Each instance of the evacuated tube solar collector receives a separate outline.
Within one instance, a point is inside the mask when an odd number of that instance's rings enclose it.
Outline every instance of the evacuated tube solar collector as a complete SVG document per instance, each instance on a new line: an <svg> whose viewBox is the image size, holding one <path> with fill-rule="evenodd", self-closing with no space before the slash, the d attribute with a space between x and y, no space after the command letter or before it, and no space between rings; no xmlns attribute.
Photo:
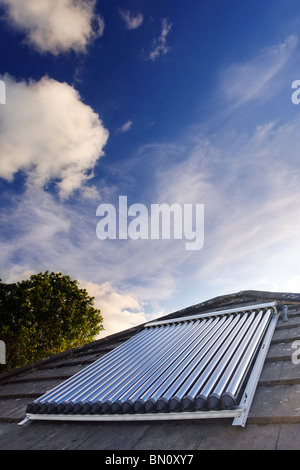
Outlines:
<svg viewBox="0 0 300 470"><path fill-rule="evenodd" d="M153 322L145 326L142 331L46 394L28 405L26 413L48 415L109 415L137 415L142 413L158 415L179 412L187 412L201 410L233 409L238 406L237 398L249 369L276 308L272 305L248 307L168 320L164 322Z"/></svg>

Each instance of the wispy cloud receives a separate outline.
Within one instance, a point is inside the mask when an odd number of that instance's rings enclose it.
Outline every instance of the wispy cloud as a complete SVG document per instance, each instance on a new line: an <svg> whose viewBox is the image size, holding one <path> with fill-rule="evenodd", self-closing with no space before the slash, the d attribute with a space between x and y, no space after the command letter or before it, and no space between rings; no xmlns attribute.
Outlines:
<svg viewBox="0 0 300 470"><path fill-rule="evenodd" d="M120 9L119 12L120 15L125 22L127 29L131 30L139 28L142 25L144 18L141 12L134 14L129 11Z"/></svg>
<svg viewBox="0 0 300 470"><path fill-rule="evenodd" d="M167 45L167 37L172 27L172 23L168 23L167 19L163 18L161 26L161 32L159 37L154 39L152 45L151 51L149 57L150 59L154 61L159 57L168 53L169 49Z"/></svg>
<svg viewBox="0 0 300 470"><path fill-rule="evenodd" d="M300 120L297 115L289 124L279 125L266 125L263 133L261 126L257 126L252 136L243 136L237 145L232 142L231 147L227 148L222 160L215 164L215 170L219 175L216 190L219 196L219 204L210 205L207 222L210 226L205 239L206 243L202 255L202 262L198 269L198 280L214 286L219 276L223 279L222 283L228 290L257 289L272 290L275 285L277 290L294 289L294 278L298 273L300 246L300 211L298 202L300 198L300 180L297 169L297 151L299 140L296 130L300 124ZM214 185L211 180L209 186Z"/></svg>
<svg viewBox="0 0 300 470"><path fill-rule="evenodd" d="M96 236L96 225L98 221L95 216L97 204L77 199L76 207L60 201L48 192L41 189L35 191L30 189L10 202L0 215L0 224L1 228L0 239L1 277L4 282L14 282L26 278L31 274L47 270L63 272L80 281L81 285L88 289L89 294L96 297L96 304L102 311L105 321L106 335L146 321L145 304L151 305L169 296L176 289L172 272L178 264L176 260L176 245L168 247L168 242L161 245L155 241L149 245L146 240L140 242L130 240L126 242L115 240L99 241ZM161 271L161 262L168 264L168 269ZM11 235L6 238L4 230Z"/></svg>
<svg viewBox="0 0 300 470"><path fill-rule="evenodd" d="M293 35L280 43L264 49L255 57L243 63L230 65L226 70L222 70L221 87L221 94L235 107L245 104L253 100L271 96L276 93L276 87L269 86L270 83L283 68L294 52L298 42L297 36Z"/></svg>
<svg viewBox="0 0 300 470"><path fill-rule="evenodd" d="M24 1L16 0L0 0L0 4L4 5L6 9L6 18L13 28L24 33L27 43L41 53L49 52L55 55L72 49L78 52L85 52L88 45L96 38L103 34L104 26L104 21L99 15L95 14L95 0L88 1L62 0L28 0Z"/></svg>
<svg viewBox="0 0 300 470"><path fill-rule="evenodd" d="M5 227L10 233L10 237L4 241L3 233L0 234L1 279L6 282L16 282L38 272L47 270L65 273L78 280L81 288L86 288L89 294L95 298L94 304L96 308L100 308L104 321L105 332L101 332L100 338L143 322L147 320L143 304L130 289L120 289L113 279L112 273L98 277L95 269L97 264L105 261L100 254L102 247L92 241L96 239L94 232L91 228L92 222L91 218L81 216L80 212L84 212L82 206L78 213L60 203L49 193L42 190L34 191L27 190L21 197L16 199L13 205L13 211L8 210L1 213L1 228ZM105 264L110 262L106 259Z"/></svg>
<svg viewBox="0 0 300 470"><path fill-rule="evenodd" d="M133 122L132 120L130 120L126 121L119 129L118 127L118 132L124 133L129 131L132 128Z"/></svg>

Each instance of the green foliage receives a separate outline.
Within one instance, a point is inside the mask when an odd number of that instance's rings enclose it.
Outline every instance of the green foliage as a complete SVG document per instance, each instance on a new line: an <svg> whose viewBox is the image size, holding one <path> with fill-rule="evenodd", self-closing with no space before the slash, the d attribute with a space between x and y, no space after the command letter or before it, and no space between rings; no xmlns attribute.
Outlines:
<svg viewBox="0 0 300 470"><path fill-rule="evenodd" d="M16 367L47 357L51 355L92 341L99 332L104 329L102 324L103 320L100 310L94 308L94 298L89 296L86 290L78 288L78 282L60 273L47 272L33 275L29 279L13 284L4 284L0 282L0 339L6 343L6 365L0 365L0 372Z"/></svg>

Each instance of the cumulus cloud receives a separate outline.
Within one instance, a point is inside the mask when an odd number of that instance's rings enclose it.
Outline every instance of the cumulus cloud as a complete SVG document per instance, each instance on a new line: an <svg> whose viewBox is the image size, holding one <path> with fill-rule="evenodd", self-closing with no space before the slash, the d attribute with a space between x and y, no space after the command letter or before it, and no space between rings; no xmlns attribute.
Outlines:
<svg viewBox="0 0 300 470"><path fill-rule="evenodd" d="M157 38L155 38L152 44L152 48L150 53L149 58L154 61L155 60L162 55L166 54L169 50L169 48L167 45L167 37L172 27L172 24L167 22L168 21L164 18L162 21L162 27L160 36Z"/></svg>
<svg viewBox="0 0 300 470"><path fill-rule="evenodd" d="M119 11L120 15L125 22L126 24L127 29L132 30L132 29L136 29L142 25L144 19L142 14L140 13L138 13L135 15L128 11L125 11L121 9Z"/></svg>
<svg viewBox="0 0 300 470"><path fill-rule="evenodd" d="M17 82L13 77L5 76L4 80L7 88L7 103L0 118L0 151L1 155L0 172L0 177L11 182L18 171L24 171L27 177L27 184L35 188L42 188L54 181L61 198L70 196L74 191L83 187L91 177L93 169L99 157L103 156L103 150L108 138L108 132L104 127L98 115L88 106L82 102L77 91L69 85L46 77L37 82L31 81L27 82L23 81Z"/></svg>
<svg viewBox="0 0 300 470"><path fill-rule="evenodd" d="M84 52L87 46L96 38L103 34L104 26L104 22L102 18L94 12L96 0L25 0L0 0L0 4L4 6L6 10L6 18L9 24L15 29L25 34L26 42L38 51L42 53L49 52L56 55L72 49L78 52Z"/></svg>

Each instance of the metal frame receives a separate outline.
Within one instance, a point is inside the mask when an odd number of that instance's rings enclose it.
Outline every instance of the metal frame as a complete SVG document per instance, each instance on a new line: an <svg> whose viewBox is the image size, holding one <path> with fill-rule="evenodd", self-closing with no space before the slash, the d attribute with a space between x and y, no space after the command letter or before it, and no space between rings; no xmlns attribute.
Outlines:
<svg viewBox="0 0 300 470"><path fill-rule="evenodd" d="M213 316L219 316L227 314L247 311L258 310L262 308L276 308L278 302L274 301L276 302L272 302L261 304L252 305L248 306L248 305L236 308L205 313L182 317L178 317L176 318L150 322L144 325L145 328L173 323L177 323L179 322L186 321L195 320L199 318L205 318Z"/></svg>
<svg viewBox="0 0 300 470"><path fill-rule="evenodd" d="M21 425L25 425L30 420L45 421L43 420L52 421L110 421L108 422L117 421L153 421L178 420L223 418L238 418L244 414L245 410L243 407L238 407L233 410L207 411L179 412L161 413L154 413L127 415L84 415L50 415L26 414L26 418L18 424Z"/></svg>
<svg viewBox="0 0 300 470"><path fill-rule="evenodd" d="M258 353L245 389L240 402L239 406L244 407L244 412L233 421L232 425L236 426L237 425L245 426L246 422L255 393L257 385L268 351L279 316L276 309L276 312L271 320L260 347Z"/></svg>

